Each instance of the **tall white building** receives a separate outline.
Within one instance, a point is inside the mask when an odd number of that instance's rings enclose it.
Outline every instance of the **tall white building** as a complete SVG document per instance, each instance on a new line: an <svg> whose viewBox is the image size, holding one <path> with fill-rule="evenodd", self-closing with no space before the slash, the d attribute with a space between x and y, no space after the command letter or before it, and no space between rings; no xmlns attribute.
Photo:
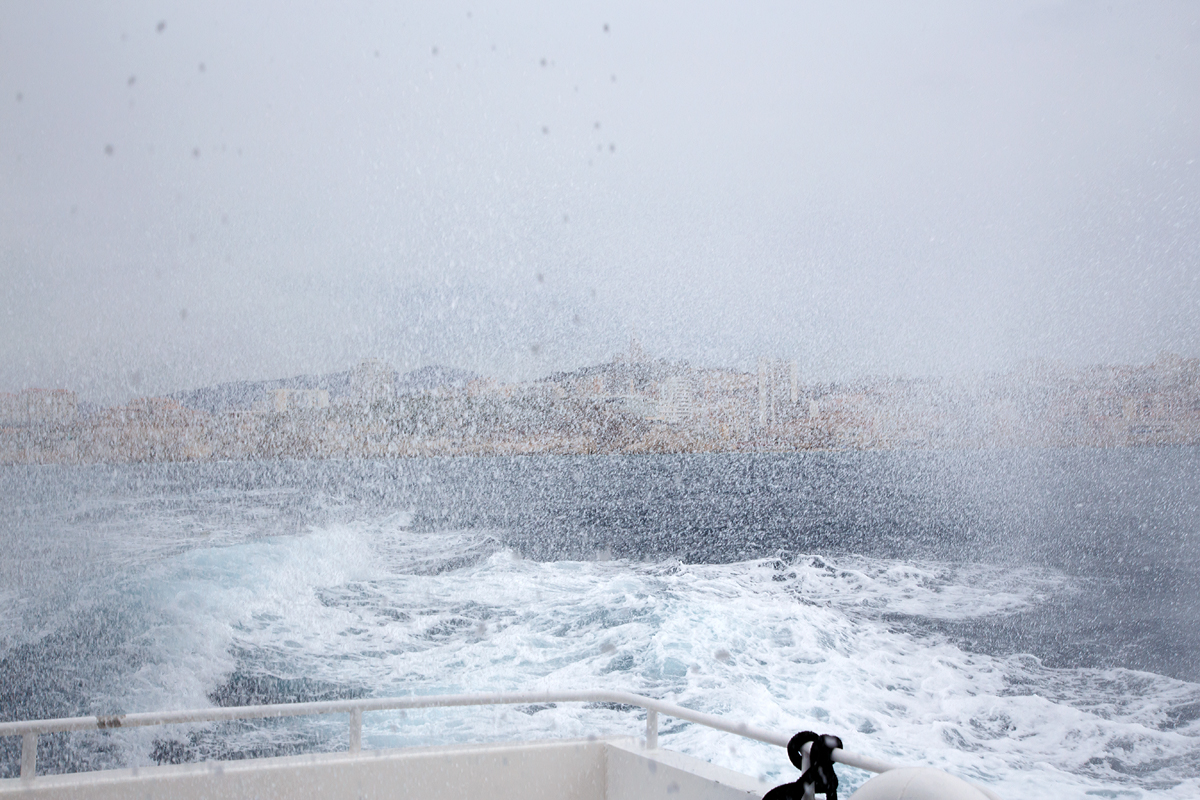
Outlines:
<svg viewBox="0 0 1200 800"><path fill-rule="evenodd" d="M759 426L763 428L770 427L794 416L800 399L798 365L795 360L760 358L758 362L758 386Z"/></svg>
<svg viewBox="0 0 1200 800"><path fill-rule="evenodd" d="M695 393L690 381L686 377L676 375L668 378L661 384L657 413L658 418L667 422L676 423L684 421L695 412Z"/></svg>

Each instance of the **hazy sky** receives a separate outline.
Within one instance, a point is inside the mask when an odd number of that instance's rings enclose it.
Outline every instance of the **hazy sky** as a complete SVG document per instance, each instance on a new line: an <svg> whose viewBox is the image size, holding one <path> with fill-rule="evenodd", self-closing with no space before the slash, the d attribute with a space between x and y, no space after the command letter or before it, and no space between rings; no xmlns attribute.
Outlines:
<svg viewBox="0 0 1200 800"><path fill-rule="evenodd" d="M652 355L749 368L760 355L796 357L809 380L872 372L912 374L1000 369L1029 356L1085 362L1145 362L1162 350L1200 356L1200 3L783 3L574 4L346 3L64 3L0 1L0 389L62 385L101 402L237 379L340 370L371 356L404 370L438 362L505 378L525 378L608 359L635 331Z"/></svg>

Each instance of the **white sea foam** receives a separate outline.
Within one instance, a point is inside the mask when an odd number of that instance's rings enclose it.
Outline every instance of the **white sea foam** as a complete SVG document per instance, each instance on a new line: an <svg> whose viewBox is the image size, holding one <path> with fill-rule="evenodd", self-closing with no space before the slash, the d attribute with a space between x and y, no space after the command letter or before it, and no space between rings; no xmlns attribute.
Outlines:
<svg viewBox="0 0 1200 800"><path fill-rule="evenodd" d="M1066 577L1047 570L1028 567L1018 569L976 564L972 565L906 561L888 561L851 556L834 560L818 556L799 558L791 563L788 575L799 598L849 609L858 608L944 620L958 620L1012 613L1028 609L1052 596L1073 590Z"/></svg>
<svg viewBox="0 0 1200 800"><path fill-rule="evenodd" d="M1006 797L1194 797L1200 790L1199 686L1141 672L1049 669L1030 656L997 657L966 652L946 639L898 624L892 614L950 620L1020 611L1072 587L1057 573L876 560L806 557L715 565L524 561L482 533L415 534L401 517L233 546L199 549L164 560L142 592L158 623L145 633L144 651L154 655L118 693L126 711L207 705L207 695L236 668L319 681L381 695L526 689L599 687L632 690L783 731L814 729L840 734L850 749L901 763L934 765L991 785ZM450 710L367 715L364 730L369 747L498 738L639 733L637 715L629 710L564 706L553 708ZM796 774L776 748L665 719L662 744L777 783ZM868 776L843 767L843 780L852 788Z"/></svg>

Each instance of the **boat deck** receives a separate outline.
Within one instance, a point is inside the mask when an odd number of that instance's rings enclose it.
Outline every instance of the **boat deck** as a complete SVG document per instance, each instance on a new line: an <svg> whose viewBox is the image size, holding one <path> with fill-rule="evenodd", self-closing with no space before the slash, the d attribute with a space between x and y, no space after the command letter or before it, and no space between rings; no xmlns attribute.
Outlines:
<svg viewBox="0 0 1200 800"><path fill-rule="evenodd" d="M363 751L226 762L174 765L39 777L34 781L14 779L0 781L0 795L49 800L143 798L147 800L209 798L276 798L356 800L370 798L433 798L459 800L482 798L538 800L755 800L771 787L749 777L673 751L645 749L641 739L553 740L549 741Z"/></svg>
<svg viewBox="0 0 1200 800"><path fill-rule="evenodd" d="M631 693L596 690L580 691L398 697L81 717L0 723L0 736L22 737L20 777L0 781L0 800L6 796L71 800L78 798L292 798L437 798L441 800L675 800L757 800L771 787L747 776L658 746L659 714L786 748L789 736ZM347 751L332 753L147 767L56 775L37 775L38 740L41 735L79 731L319 715L348 715ZM550 703L612 703L645 708L645 737L534 741L388 749L363 749L363 714L417 708ZM889 776L863 785L864 798L934 797L957 800L999 800L994 793L933 769L903 769L874 758L834 748L832 761ZM808 744L801 748L801 771L809 766Z"/></svg>

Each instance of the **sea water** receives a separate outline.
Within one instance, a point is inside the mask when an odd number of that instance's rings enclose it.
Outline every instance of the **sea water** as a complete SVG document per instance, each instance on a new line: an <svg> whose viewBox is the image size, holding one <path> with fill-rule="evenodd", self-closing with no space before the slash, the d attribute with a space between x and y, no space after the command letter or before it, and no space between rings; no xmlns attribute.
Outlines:
<svg viewBox="0 0 1200 800"><path fill-rule="evenodd" d="M632 691L783 732L808 729L840 735L849 749L897 763L933 765L991 786L1005 797L1194 797L1200 794L1200 452L1185 448L1099 451L594 457L0 468L4 513L0 534L0 717L7 720L356 697L497 691L603 688ZM340 749L347 743L343 716L41 736L38 768L51 772ZM450 742L640 734L645 712L617 706L556 705L368 713L363 745L375 748ZM665 718L661 744L761 778L764 788L796 777L780 749ZM0 777L18 773L19 740L0 740ZM848 790L870 776L841 766Z"/></svg>

